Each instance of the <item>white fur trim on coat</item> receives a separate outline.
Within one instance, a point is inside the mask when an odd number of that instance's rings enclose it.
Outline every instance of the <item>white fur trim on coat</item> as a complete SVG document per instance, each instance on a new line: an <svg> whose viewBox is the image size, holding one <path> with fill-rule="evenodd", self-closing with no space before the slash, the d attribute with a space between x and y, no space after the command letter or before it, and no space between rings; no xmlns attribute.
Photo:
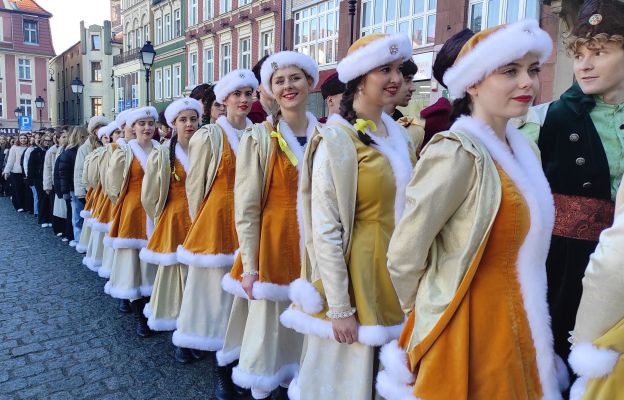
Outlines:
<svg viewBox="0 0 624 400"><path fill-rule="evenodd" d="M205 351L216 351L220 350L223 346L224 338L205 337L181 333L179 330L175 330L172 337L172 341L175 346Z"/></svg>
<svg viewBox="0 0 624 400"><path fill-rule="evenodd" d="M80 244L77 244L76 248L75 248L77 252L81 254L85 254L87 252L88 248L88 246L87 245L83 245L79 243Z"/></svg>
<svg viewBox="0 0 624 400"><path fill-rule="evenodd" d="M586 388L589 378L585 377L579 377L574 383L571 388L570 390L570 394L569 399L572 400L581 400L585 394Z"/></svg>
<svg viewBox="0 0 624 400"><path fill-rule="evenodd" d="M133 139L128 142L134 156L139 162L144 173L146 171L147 165L148 155L138 143L137 139ZM152 144L155 149L161 145L158 142L152 139Z"/></svg>
<svg viewBox="0 0 624 400"><path fill-rule="evenodd" d="M324 303L322 298L319 292L313 285L303 278L299 278L290 284L289 293L289 297L292 302L302 308L304 312L311 314L315 314L322 311Z"/></svg>
<svg viewBox="0 0 624 400"><path fill-rule="evenodd" d="M413 53L411 39L404 33L397 33L395 34L388 34L383 37L378 38L350 53L340 61L336 69L341 82L346 83L360 76L364 75L375 68L391 63L398 60L406 60L410 58Z"/></svg>
<svg viewBox="0 0 624 400"><path fill-rule="evenodd" d="M93 231L104 233L108 233L109 232L112 225L112 222L106 223L99 222L97 219L92 219L91 222L90 226Z"/></svg>
<svg viewBox="0 0 624 400"><path fill-rule="evenodd" d="M125 119L126 125L132 126L136 121L143 119L152 119L157 122L159 118L158 111L152 106L148 106L146 107L142 107L134 110L128 113Z"/></svg>
<svg viewBox="0 0 624 400"><path fill-rule="evenodd" d="M289 300L289 285L281 285L268 282L264 282L256 281L253 286L252 293L255 300L285 301ZM229 273L228 273L223 276L221 283L223 290L235 296L248 299L246 292L243 290L241 282L233 279Z"/></svg>
<svg viewBox="0 0 624 400"><path fill-rule="evenodd" d="M241 347L240 346L230 350L224 353L223 349L216 351L217 364L220 366L226 366L232 363L240 358Z"/></svg>
<svg viewBox="0 0 624 400"><path fill-rule="evenodd" d="M235 296L243 298L248 299L247 293L243 290L241 282L237 281L238 280L233 279L229 273L228 273L223 276L221 282L221 286L223 290Z"/></svg>
<svg viewBox="0 0 624 400"><path fill-rule="evenodd" d="M280 317L281 324L304 335L314 335L326 339L335 339L331 322L314 317L301 311L295 309L291 306L284 311ZM370 326L360 325L358 328L358 342L365 345L372 346L381 346L399 337L403 328L404 324L390 326L384 326L378 325Z"/></svg>
<svg viewBox="0 0 624 400"><path fill-rule="evenodd" d="M413 388L411 385L399 382L394 379L388 371L382 370L377 374L376 387L377 391L384 399L391 400L422 400L413 396Z"/></svg>
<svg viewBox="0 0 624 400"><path fill-rule="evenodd" d="M141 285L139 288L139 292L142 297L150 297L152 293L153 289L153 285Z"/></svg>
<svg viewBox="0 0 624 400"><path fill-rule="evenodd" d="M110 268L106 269L104 267L100 267L97 272L100 278L109 279L112 271Z"/></svg>
<svg viewBox="0 0 624 400"><path fill-rule="evenodd" d="M145 247L140 250L139 257L142 261L156 265L163 266L168 266L178 264L177 253L174 252L170 253L159 253Z"/></svg>
<svg viewBox="0 0 624 400"><path fill-rule="evenodd" d="M230 123L225 116L221 116L216 120L216 124L222 128L226 134L227 139L234 153L237 154L239 142L240 142L240 130L235 129ZM246 117L246 128L249 128L253 126L253 122Z"/></svg>
<svg viewBox="0 0 624 400"><path fill-rule="evenodd" d="M90 270L94 272L97 272L102 263L102 260L95 259L94 257L84 257L82 261L82 264L88 268Z"/></svg>
<svg viewBox="0 0 624 400"><path fill-rule="evenodd" d="M91 217L91 211L84 209L82 210L81 210L79 214L81 218L85 219L85 220Z"/></svg>
<svg viewBox="0 0 624 400"><path fill-rule="evenodd" d="M104 245L111 248L116 249L127 249L125 248L134 249L140 249L146 246L148 242L144 239L132 238L127 238L111 237L107 235L104 238Z"/></svg>
<svg viewBox="0 0 624 400"><path fill-rule="evenodd" d="M616 351L606 348L600 348L595 346L591 343L585 342L581 342L573 346L568 359L571 367L577 375L589 378L601 378L607 376L612 372L621 355Z"/></svg>
<svg viewBox="0 0 624 400"><path fill-rule="evenodd" d="M284 382L290 382L298 372L298 364L294 363L282 366L275 374L269 376L259 375L244 371L238 366L235 367L232 372L232 379L234 383L243 388L251 388L267 392L271 392Z"/></svg>
<svg viewBox="0 0 624 400"><path fill-rule="evenodd" d="M409 385L413 384L415 380L415 376L408 367L408 361L407 354L403 349L399 347L397 340L393 340L381 348L380 355L380 360L385 370L389 373L391 377L399 382Z"/></svg>
<svg viewBox="0 0 624 400"><path fill-rule="evenodd" d="M259 83L251 70L245 69L237 69L230 72L220 79L214 87L215 100L219 103L223 103L229 94L241 88L250 87L254 92L258 87Z"/></svg>
<svg viewBox="0 0 624 400"><path fill-rule="evenodd" d="M135 109L128 109L120 112L117 116L115 120L119 129L122 129L123 127L126 123L126 119L130 112L131 112Z"/></svg>
<svg viewBox="0 0 624 400"><path fill-rule="evenodd" d="M445 73L443 79L448 87L449 93L452 98L461 98L466 93L466 89L478 83L497 69L523 57L529 53L537 54L539 63L543 64L551 54L553 46L552 40L548 34L540 28L537 20L531 19L526 19L503 27L487 36L472 49L454 63Z"/></svg>
<svg viewBox="0 0 624 400"><path fill-rule="evenodd" d="M271 79L273 74L276 70L290 66L294 66L299 68L312 78L312 88L317 86L319 79L319 70L318 65L314 59L304 54L292 51L281 51L268 57L262 65L260 73L261 77L261 83L266 91L272 95L271 84Z"/></svg>
<svg viewBox="0 0 624 400"><path fill-rule="evenodd" d="M464 132L478 139L488 150L491 156L503 169L514 183L524 198L529 210L531 226L519 251L516 266L525 310L536 352L536 362L545 399L561 399L556 369L549 310L546 298L547 293L546 270L545 263L549 251L551 235L554 223L554 202L550 188L543 171L540 161L527 140L510 122L507 126L506 137L513 152L501 141L487 124L475 118L463 116L454 123L450 130Z"/></svg>
<svg viewBox="0 0 624 400"><path fill-rule="evenodd" d="M174 331L176 328L176 324L177 320L175 319L168 320L164 319L157 319L150 316L147 321L148 326L155 331Z"/></svg>
<svg viewBox="0 0 624 400"><path fill-rule="evenodd" d="M180 161L186 174L188 174L190 166L188 155L179 143L176 143L175 150L175 154L176 158Z"/></svg>
<svg viewBox="0 0 624 400"><path fill-rule="evenodd" d="M234 254L204 254L194 253L188 250L181 245L179 245L177 249L177 259L179 263L195 267L204 268L230 268L234 262L238 253L238 249Z"/></svg>
<svg viewBox="0 0 624 400"><path fill-rule="evenodd" d="M288 392L287 390L288 398L290 400L300 400L301 398L301 390L298 383L298 376L295 376L290 383L288 387Z"/></svg>
<svg viewBox="0 0 624 400"><path fill-rule="evenodd" d="M114 298L128 300L132 300L137 299L141 297L141 293L139 288L125 289L117 288L112 286L109 280L105 285L104 292Z"/></svg>
<svg viewBox="0 0 624 400"><path fill-rule="evenodd" d="M197 100L189 97L185 97L174 101L166 108L164 114L167 124L172 128L174 128L174 122L180 113L187 110L192 110L196 112L199 119L203 114L203 107L201 103Z"/></svg>

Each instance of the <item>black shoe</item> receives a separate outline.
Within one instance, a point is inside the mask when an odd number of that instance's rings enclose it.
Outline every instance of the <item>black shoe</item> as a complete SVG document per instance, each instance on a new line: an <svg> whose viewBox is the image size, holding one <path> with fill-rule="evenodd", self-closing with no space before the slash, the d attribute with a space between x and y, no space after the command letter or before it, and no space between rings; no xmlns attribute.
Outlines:
<svg viewBox="0 0 624 400"><path fill-rule="evenodd" d="M129 300L121 299L119 302L118 306L118 310L119 312L127 314L132 312L132 311Z"/></svg>
<svg viewBox="0 0 624 400"><path fill-rule="evenodd" d="M231 369L227 367L216 366L216 370L215 397L218 400L232 400L234 397L233 384L231 378Z"/></svg>
<svg viewBox="0 0 624 400"><path fill-rule="evenodd" d="M136 333L139 337L144 338L151 337L154 333L147 324L147 318L143 314L143 310L147 302L146 298L142 298L129 303L135 316L136 322Z"/></svg>
<svg viewBox="0 0 624 400"><path fill-rule="evenodd" d="M194 349L190 349L190 352L192 356L195 360L203 360L206 356L206 352L201 350Z"/></svg>
<svg viewBox="0 0 624 400"><path fill-rule="evenodd" d="M193 357L190 349L186 348L178 347L176 345L175 354L175 361L181 364L187 364L193 361Z"/></svg>
<svg viewBox="0 0 624 400"><path fill-rule="evenodd" d="M288 400L288 389L281 386L279 386L272 392L271 399L272 400Z"/></svg>

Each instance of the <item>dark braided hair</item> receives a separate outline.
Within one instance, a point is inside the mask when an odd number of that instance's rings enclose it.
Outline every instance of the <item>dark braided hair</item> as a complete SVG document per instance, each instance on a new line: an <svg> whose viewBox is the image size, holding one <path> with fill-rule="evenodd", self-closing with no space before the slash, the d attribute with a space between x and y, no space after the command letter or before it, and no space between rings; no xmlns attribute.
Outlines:
<svg viewBox="0 0 624 400"><path fill-rule="evenodd" d="M216 95L214 93L214 86L207 83L202 83L194 88L190 93L190 97L195 99L201 102L203 106L203 113L201 123L202 126L210 123L210 119L211 109L213 104L216 99Z"/></svg>
<svg viewBox="0 0 624 400"><path fill-rule="evenodd" d="M341 100L339 114L351 124L355 123L357 118L357 114L353 107L353 103L360 84L364 80L364 75L362 75L346 83L346 88ZM374 140L366 133L358 130L357 133L360 140L366 145L376 144Z"/></svg>
<svg viewBox="0 0 624 400"><path fill-rule="evenodd" d="M175 165L176 156L175 155L175 150L178 139L178 136L176 132L170 139L169 150L170 151L169 158L171 175L178 181L180 180L180 179L176 172Z"/></svg>
<svg viewBox="0 0 624 400"><path fill-rule="evenodd" d="M449 119L451 126L460 116L465 115L469 116L473 113L471 109L472 101L471 96L466 93L462 98L455 99L452 104L452 108Z"/></svg>

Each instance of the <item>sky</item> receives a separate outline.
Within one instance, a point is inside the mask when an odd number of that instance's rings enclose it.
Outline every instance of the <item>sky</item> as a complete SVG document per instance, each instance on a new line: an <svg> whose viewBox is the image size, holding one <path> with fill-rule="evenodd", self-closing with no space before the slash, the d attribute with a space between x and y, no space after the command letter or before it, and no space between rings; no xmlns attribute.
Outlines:
<svg viewBox="0 0 624 400"><path fill-rule="evenodd" d="M102 25L104 20L110 20L110 0L35 0L40 6L53 15L51 19L51 29L54 48L57 55L61 53L80 40L80 21L85 20L85 27L94 24Z"/></svg>

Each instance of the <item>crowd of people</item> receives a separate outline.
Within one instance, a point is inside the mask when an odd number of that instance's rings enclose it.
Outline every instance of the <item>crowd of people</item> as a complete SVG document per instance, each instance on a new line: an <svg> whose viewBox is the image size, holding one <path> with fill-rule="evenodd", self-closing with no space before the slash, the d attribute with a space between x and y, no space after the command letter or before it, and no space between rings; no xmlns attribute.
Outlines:
<svg viewBox="0 0 624 400"><path fill-rule="evenodd" d="M620 269L624 245L624 189L620 184L624 170L624 4L616 0L586 0L566 44L574 59L575 84L556 101L531 107L540 89L539 70L553 50L552 38L531 19L474 32L467 29L452 36L442 47L433 66L434 76L448 91L454 102L442 98L413 117L399 111L412 97L415 66L410 39L404 34L371 34L357 40L320 89L330 115L320 120L307 110L309 92L320 82L318 64L307 55L286 50L263 58L252 70L232 70L214 85L200 84L189 97L175 100L160 114L151 106L121 111L112 122L93 116L88 125L0 139L4 167L1 194L10 195L16 211L34 213L43 229L48 227L84 255L83 264L106 280L102 290L118 301L118 311L134 314L136 335L146 339L158 331L171 331L176 361L183 364L214 356L217 399L476 399L624 399L621 381L624 375L624 277Z"/></svg>

